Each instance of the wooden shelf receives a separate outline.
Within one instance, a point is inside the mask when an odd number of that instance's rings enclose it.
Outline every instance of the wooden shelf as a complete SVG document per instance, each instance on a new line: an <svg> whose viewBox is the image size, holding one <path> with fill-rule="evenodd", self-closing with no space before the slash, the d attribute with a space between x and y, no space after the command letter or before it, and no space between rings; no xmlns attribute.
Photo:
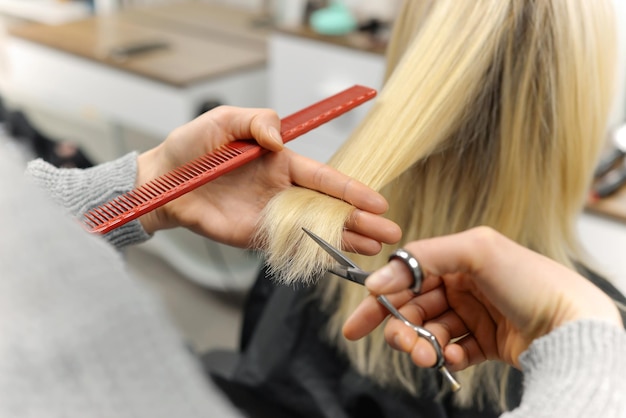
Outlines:
<svg viewBox="0 0 626 418"><path fill-rule="evenodd" d="M318 34L309 27L305 26L301 26L297 27L281 27L277 28L280 32L305 38L363 51L384 55L386 48L386 43L377 42L367 35L359 32L355 32L347 35L339 36L331 36Z"/></svg>
<svg viewBox="0 0 626 418"><path fill-rule="evenodd" d="M135 10L108 16L93 17L59 25L37 24L18 25L10 29L11 35L110 66L177 87L185 87L197 82L224 75L264 66L266 62L265 32L256 33L248 27L243 27L243 22L233 22L235 16L242 17L241 12L234 13L221 7L217 8L205 3L198 3L192 7L183 3L177 14L173 5L159 11L157 7L150 12ZM168 47L139 54L124 60L115 59L110 52L119 47L150 41L164 42ZM189 19L189 27L196 28L195 33L184 29L185 19ZM168 12L172 19L164 19ZM241 30L237 31L238 24Z"/></svg>

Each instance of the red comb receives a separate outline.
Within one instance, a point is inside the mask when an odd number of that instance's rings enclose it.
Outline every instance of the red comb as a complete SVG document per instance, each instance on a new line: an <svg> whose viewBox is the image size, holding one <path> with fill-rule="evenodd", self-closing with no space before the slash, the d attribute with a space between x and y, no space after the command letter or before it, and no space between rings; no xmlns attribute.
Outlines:
<svg viewBox="0 0 626 418"><path fill-rule="evenodd" d="M133 220L200 186L268 152L257 144L250 141L235 141L224 145L161 176L86 213L83 218L83 223L90 232L104 234ZM335 95L325 99L286 117L281 120L281 135L285 143L341 115L376 96L376 90L362 86L356 85Z"/></svg>

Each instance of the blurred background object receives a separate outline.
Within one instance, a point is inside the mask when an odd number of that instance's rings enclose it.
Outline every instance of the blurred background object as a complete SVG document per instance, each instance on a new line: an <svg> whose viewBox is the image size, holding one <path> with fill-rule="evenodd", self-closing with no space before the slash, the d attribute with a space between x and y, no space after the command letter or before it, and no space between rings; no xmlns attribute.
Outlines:
<svg viewBox="0 0 626 418"><path fill-rule="evenodd" d="M626 156L626 125L620 125L615 129L611 130L608 135L608 148L604 153L601 158L594 174L595 180L592 190L592 199L596 200L605 198L617 192L626 182L626 162L624 157Z"/></svg>

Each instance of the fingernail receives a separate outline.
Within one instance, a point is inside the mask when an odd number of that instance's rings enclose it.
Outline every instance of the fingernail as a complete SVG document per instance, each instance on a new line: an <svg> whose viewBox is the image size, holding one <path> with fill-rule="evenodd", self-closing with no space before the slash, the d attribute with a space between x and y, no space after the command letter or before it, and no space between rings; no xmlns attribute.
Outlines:
<svg viewBox="0 0 626 418"><path fill-rule="evenodd" d="M396 333L393 337L393 348L397 350L402 350L401 339L399 335L399 334Z"/></svg>
<svg viewBox="0 0 626 418"><path fill-rule="evenodd" d="M392 340L393 342L393 348L397 350L406 352L410 351L413 341L410 336L400 333L395 333Z"/></svg>
<svg viewBox="0 0 626 418"><path fill-rule="evenodd" d="M375 290L381 290L386 287L394 281L393 268L388 264L373 273L366 279L365 283L366 287Z"/></svg>
<svg viewBox="0 0 626 418"><path fill-rule="evenodd" d="M280 133L274 126L268 128L268 133L272 140L278 144L280 144L281 149L283 147L283 143L282 138Z"/></svg>

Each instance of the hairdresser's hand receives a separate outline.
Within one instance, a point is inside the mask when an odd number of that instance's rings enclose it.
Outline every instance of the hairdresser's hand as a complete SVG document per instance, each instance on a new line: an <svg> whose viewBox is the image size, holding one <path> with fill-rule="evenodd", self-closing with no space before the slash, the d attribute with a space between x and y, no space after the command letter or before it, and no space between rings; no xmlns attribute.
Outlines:
<svg viewBox="0 0 626 418"><path fill-rule="evenodd" d="M417 324L422 324L434 334L442 345L448 367L452 370L459 370L488 359L499 359L517 367L519 356L533 340L570 321L585 318L599 318L623 326L617 308L610 298L584 278L560 264L520 246L489 228L482 227L453 235L409 243L404 247L418 259L425 275L422 291L418 297L406 290L410 282L408 270L400 261L393 261L367 278L366 285L373 294L386 294L407 318ZM385 328L385 338L392 347L410 353L415 364L422 367L430 367L436 362L435 352L429 344L396 319L390 319ZM368 296L344 324L344 335L350 339L358 339L373 330L388 314L373 296Z"/></svg>
<svg viewBox="0 0 626 418"><path fill-rule="evenodd" d="M400 236L399 228L393 223L379 216L387 210L387 202L382 196L360 183L327 166L299 155L283 147L279 132L280 121L275 112L268 109L246 109L221 105L173 131L164 142L155 148L138 156L138 186L212 150L225 143L240 139L254 139L262 146L272 151L264 156L212 181L197 189L140 218L144 228L149 234L161 229L183 226L218 241L235 246L248 247L262 208L275 194L294 185L310 188L347 201L357 207L346 227L345 238L348 245L365 254L374 254L381 250L381 242L397 242Z"/></svg>

